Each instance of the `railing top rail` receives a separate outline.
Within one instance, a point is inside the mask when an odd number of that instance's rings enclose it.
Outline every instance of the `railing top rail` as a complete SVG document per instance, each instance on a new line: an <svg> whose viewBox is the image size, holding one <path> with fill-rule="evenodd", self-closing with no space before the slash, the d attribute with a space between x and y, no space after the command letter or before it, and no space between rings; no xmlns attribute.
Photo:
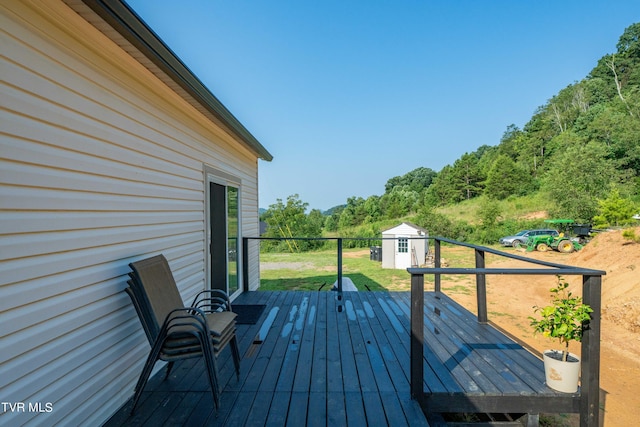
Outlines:
<svg viewBox="0 0 640 427"><path fill-rule="evenodd" d="M357 240L361 241L382 240L398 240L398 237L343 237L339 236L331 237L261 237L245 236L244 238L248 239L261 240ZM428 236L408 236L406 237L401 237L404 239L428 239Z"/></svg>
<svg viewBox="0 0 640 427"><path fill-rule="evenodd" d="M571 275L606 275L605 271L577 267L540 260L530 258L514 254L503 252L499 250L487 247L453 240L441 237L430 237L430 239L437 240L455 245L466 247L503 257L529 263L557 269L547 273L534 273L537 274L559 274L559 273ZM423 274L431 274L436 273L433 269L423 269L428 271ZM528 274L526 273L491 273L487 272L486 274ZM437 273L451 273L451 269L444 269L447 271L441 271ZM544 271L546 270L540 269L534 271ZM522 270L520 269L512 269L515 270Z"/></svg>
<svg viewBox="0 0 640 427"><path fill-rule="evenodd" d="M492 275L556 275L560 274L567 275L578 275L597 276L607 274L604 271L594 270L568 266L564 268L475 268L408 268L407 271L411 274L438 274L461 275L481 274Z"/></svg>
<svg viewBox="0 0 640 427"><path fill-rule="evenodd" d="M582 268L544 261L504 252L488 247L458 241L442 237L434 236L422 236L418 237L407 237L410 239L424 239L435 240L458 246L461 246L507 258L541 266L548 267L547 269L529 269L519 268L499 269L493 268L489 269L467 268L410 268L406 270L411 274L502 274L525 275L529 274L536 275L555 275L559 274L572 275L606 275L605 271ZM263 240L305 240L309 241L330 240L396 240L398 238L368 237L277 237L245 236L244 239Z"/></svg>

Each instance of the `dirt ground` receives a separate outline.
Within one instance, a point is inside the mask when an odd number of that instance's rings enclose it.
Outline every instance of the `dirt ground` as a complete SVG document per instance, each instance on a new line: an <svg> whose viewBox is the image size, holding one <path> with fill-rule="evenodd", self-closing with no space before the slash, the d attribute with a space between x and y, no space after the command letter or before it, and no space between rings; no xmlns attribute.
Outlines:
<svg viewBox="0 0 640 427"><path fill-rule="evenodd" d="M601 362L600 386L603 392L604 425L608 427L636 426L640 417L640 244L623 239L621 230L600 233L580 251L569 254L554 252L519 252L517 254L556 263L583 267L606 271L603 281L602 302ZM520 276L487 276L489 318L507 331L524 341L540 352L557 346L557 342L540 336L533 336L527 317L533 314L533 305L545 306L549 303L549 289L558 282L554 276L536 276L524 278ZM491 256L486 259L489 267L524 267L523 262ZM476 304L474 293L463 293L453 291L453 298L474 312ZM570 284L574 294L581 294L581 277L565 277ZM580 354L579 343L571 348L572 352ZM443 287L446 292L447 284L443 280ZM447 256L445 251L450 249L443 249L443 257ZM640 226L635 233L640 236Z"/></svg>

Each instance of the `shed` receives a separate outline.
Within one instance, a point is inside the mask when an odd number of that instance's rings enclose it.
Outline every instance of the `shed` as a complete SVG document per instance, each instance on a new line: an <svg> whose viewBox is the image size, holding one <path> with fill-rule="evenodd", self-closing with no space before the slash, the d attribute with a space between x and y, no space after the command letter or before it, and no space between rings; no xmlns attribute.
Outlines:
<svg viewBox="0 0 640 427"><path fill-rule="evenodd" d="M382 231L382 267L386 268L405 269L414 266L424 265L426 256L429 251L428 238L428 234L427 230L409 222L404 222L394 227Z"/></svg>
<svg viewBox="0 0 640 427"><path fill-rule="evenodd" d="M102 425L131 395L150 346L125 290L130 261L162 253L167 257L184 301L190 301L200 289L223 288L236 295L242 291L240 238L258 235L258 160L271 160L271 154L219 101L123 0L3 0L0 4L0 76L1 135L0 140L0 336L3 340L0 361L0 387L3 401L17 403L0 414L2 425ZM250 242L248 281L250 289L259 286L258 241Z"/></svg>

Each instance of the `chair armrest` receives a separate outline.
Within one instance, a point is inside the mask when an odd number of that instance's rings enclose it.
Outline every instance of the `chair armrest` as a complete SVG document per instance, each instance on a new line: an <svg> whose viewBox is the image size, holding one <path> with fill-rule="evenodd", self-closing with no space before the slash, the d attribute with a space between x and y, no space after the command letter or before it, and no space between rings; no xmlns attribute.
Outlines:
<svg viewBox="0 0 640 427"><path fill-rule="evenodd" d="M202 310L207 313L219 311L231 311L231 303L229 297L226 292L218 289L211 289L207 290L203 290L197 294L191 306Z"/></svg>
<svg viewBox="0 0 640 427"><path fill-rule="evenodd" d="M180 326L191 327L192 331L203 334L207 337L209 337L211 333L209 329L205 312L197 308L190 307L186 307L172 310L166 317L161 328L159 335L166 336L171 329Z"/></svg>

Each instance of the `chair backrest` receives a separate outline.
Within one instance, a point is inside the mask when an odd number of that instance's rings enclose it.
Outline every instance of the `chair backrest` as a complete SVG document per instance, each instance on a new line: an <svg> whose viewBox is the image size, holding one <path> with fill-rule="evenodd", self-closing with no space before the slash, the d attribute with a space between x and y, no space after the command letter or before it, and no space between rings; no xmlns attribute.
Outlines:
<svg viewBox="0 0 640 427"><path fill-rule="evenodd" d="M139 314L147 318L142 325L146 323L150 333L155 337L168 314L174 309L183 308L184 304L175 281L167 260L162 254L153 257L131 263L129 265L133 271L130 275L133 279L129 283L140 306Z"/></svg>
<svg viewBox="0 0 640 427"><path fill-rule="evenodd" d="M152 347L158 332L155 328L155 325L149 325L149 313L145 313L145 311L142 307L139 301L140 299L136 294L133 289L137 286L132 280L128 280L129 287L125 288L125 291L129 296L132 302L141 322L146 335Z"/></svg>

